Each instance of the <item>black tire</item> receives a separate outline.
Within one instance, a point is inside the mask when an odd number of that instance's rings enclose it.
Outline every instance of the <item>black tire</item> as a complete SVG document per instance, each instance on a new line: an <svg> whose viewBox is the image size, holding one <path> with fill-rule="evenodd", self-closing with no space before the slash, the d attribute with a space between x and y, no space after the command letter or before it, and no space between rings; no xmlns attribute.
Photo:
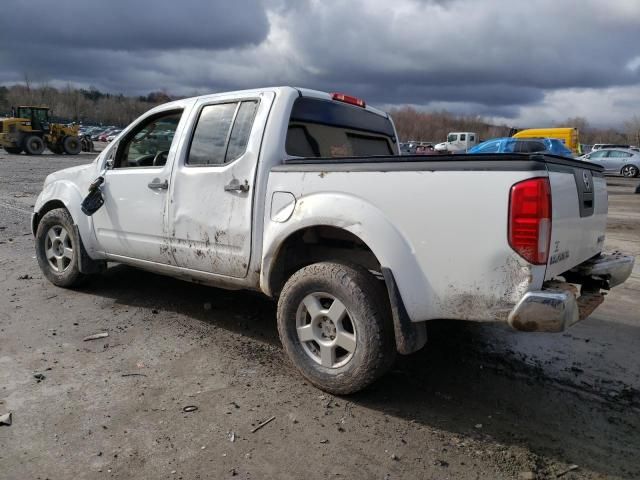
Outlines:
<svg viewBox="0 0 640 480"><path fill-rule="evenodd" d="M78 286L86 280L86 275L80 272L78 258L81 251L81 240L77 237L72 217L66 209L60 208L47 212L39 222L35 238L36 248L36 256L40 269L48 280L56 286L68 288ZM57 244L51 240L50 232L59 233L58 239L62 239L62 232L62 228L66 234L62 240ZM56 253L61 254L54 257L50 256ZM71 252L66 251L70 248Z"/></svg>
<svg viewBox="0 0 640 480"><path fill-rule="evenodd" d="M22 152L22 148L20 147L4 147L4 149L7 153L12 154L19 154Z"/></svg>
<svg viewBox="0 0 640 480"><path fill-rule="evenodd" d="M639 175L640 171L635 165L625 165L621 170L621 174L626 177L631 178L637 177Z"/></svg>
<svg viewBox="0 0 640 480"><path fill-rule="evenodd" d="M285 351L292 362L306 379L319 388L333 394L349 394L362 390L386 372L393 363L396 354L394 333L387 293L383 283L362 267L332 262L324 262L305 266L288 279L279 298L277 320L280 338ZM333 348L333 354L323 358L322 345L341 343L336 337L345 333L352 335L349 346L353 350L349 351L338 346ZM347 312L340 322L340 328L331 320L327 331L327 320L334 301L341 301ZM315 298L323 308L318 315L312 316L303 302ZM298 326L308 327L306 333L316 335L312 341L302 341L298 334ZM323 365L327 357L327 363L336 362L330 367ZM323 343L316 342L316 338L321 338ZM344 354L338 355L341 350Z"/></svg>
<svg viewBox="0 0 640 480"><path fill-rule="evenodd" d="M82 149L82 145L79 138L75 136L66 136L63 141L63 148L65 153L69 155L76 155L80 153Z"/></svg>
<svg viewBox="0 0 640 480"><path fill-rule="evenodd" d="M84 136L81 140L82 146L82 151L87 152L92 152L94 151L94 147L93 142L88 136Z"/></svg>
<svg viewBox="0 0 640 480"><path fill-rule="evenodd" d="M55 154L60 155L64 153L63 148L59 145L55 144L52 144L48 145L48 147L51 152Z"/></svg>
<svg viewBox="0 0 640 480"><path fill-rule="evenodd" d="M45 148L45 144L41 138L35 135L29 135L24 141L24 148L25 152L29 155L38 155L42 154Z"/></svg>

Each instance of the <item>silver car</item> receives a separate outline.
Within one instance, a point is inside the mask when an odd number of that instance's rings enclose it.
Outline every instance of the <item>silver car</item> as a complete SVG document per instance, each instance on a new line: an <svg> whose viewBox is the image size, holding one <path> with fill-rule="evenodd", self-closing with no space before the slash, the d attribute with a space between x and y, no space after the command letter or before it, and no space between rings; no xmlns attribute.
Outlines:
<svg viewBox="0 0 640 480"><path fill-rule="evenodd" d="M612 149L601 149L592 152L579 158L602 166L607 174L618 174L627 177L637 177L640 173L640 152L630 149L610 148Z"/></svg>

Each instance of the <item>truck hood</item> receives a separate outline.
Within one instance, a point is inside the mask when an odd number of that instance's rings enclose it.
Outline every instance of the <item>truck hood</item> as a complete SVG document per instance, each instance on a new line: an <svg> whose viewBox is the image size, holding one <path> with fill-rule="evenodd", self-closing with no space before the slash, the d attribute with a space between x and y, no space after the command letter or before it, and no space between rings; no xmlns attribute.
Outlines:
<svg viewBox="0 0 640 480"><path fill-rule="evenodd" d="M85 184L87 185L92 181L95 176L95 162L89 164L76 166L57 171L52 173L46 177L44 184L45 187L54 182L64 180L69 181L81 188L84 188Z"/></svg>

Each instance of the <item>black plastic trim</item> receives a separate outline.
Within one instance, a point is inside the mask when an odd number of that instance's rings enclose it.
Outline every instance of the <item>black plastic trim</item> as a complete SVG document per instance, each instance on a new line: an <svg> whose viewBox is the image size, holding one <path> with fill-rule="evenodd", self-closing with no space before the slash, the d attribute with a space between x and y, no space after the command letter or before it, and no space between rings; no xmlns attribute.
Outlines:
<svg viewBox="0 0 640 480"><path fill-rule="evenodd" d="M427 338L426 327L425 322L412 322L407 312L397 285L392 271L388 268L382 267L382 273L388 290L394 326L396 345L397 351L401 354L409 354L415 352L420 349L426 344Z"/></svg>
<svg viewBox="0 0 640 480"><path fill-rule="evenodd" d="M283 160L283 164L274 166L273 171L437 171L542 171L547 170L573 172L574 168L586 169L595 172L596 176L603 171L603 167L590 163L552 155L528 154L456 154L454 155L435 155L431 156L413 155L325 158L290 158Z"/></svg>

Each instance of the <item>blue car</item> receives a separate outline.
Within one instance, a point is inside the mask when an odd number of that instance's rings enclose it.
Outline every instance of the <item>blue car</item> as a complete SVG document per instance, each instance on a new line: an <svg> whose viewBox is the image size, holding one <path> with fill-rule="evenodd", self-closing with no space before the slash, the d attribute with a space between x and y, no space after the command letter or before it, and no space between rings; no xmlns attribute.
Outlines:
<svg viewBox="0 0 640 480"><path fill-rule="evenodd" d="M572 153L560 140L547 138L532 139L504 137L485 141L469 149L467 153L471 154L490 153L537 153L541 152L568 157L573 157Z"/></svg>

